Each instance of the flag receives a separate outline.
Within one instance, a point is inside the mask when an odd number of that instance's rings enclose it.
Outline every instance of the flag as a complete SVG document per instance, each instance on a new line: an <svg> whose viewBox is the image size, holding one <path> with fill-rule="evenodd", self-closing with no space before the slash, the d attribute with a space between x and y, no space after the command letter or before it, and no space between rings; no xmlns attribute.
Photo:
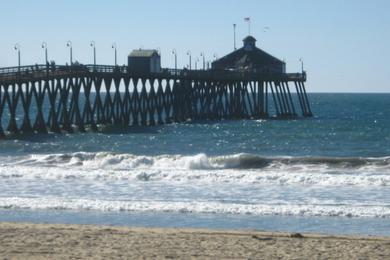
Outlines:
<svg viewBox="0 0 390 260"><path fill-rule="evenodd" d="M246 22L250 22L250 17L245 17L244 20Z"/></svg>

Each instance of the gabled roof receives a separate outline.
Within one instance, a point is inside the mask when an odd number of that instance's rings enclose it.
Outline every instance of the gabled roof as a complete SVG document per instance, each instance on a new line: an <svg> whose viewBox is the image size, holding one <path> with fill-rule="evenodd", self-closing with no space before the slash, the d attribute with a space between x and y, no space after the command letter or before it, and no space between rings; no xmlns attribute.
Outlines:
<svg viewBox="0 0 390 260"><path fill-rule="evenodd" d="M215 68L246 68L244 67L256 68L277 65L281 65L285 63L255 46L256 39L252 36L249 35L243 39L243 47L213 62L212 65Z"/></svg>
<svg viewBox="0 0 390 260"><path fill-rule="evenodd" d="M137 49L132 51L129 56L132 57L151 57L155 55L159 55L157 51L158 50L150 49Z"/></svg>
<svg viewBox="0 0 390 260"><path fill-rule="evenodd" d="M284 63L284 62L256 47L250 50L247 50L243 47L213 62L214 65L230 65L234 66L244 64L253 64L254 66L258 65L262 65L280 63Z"/></svg>

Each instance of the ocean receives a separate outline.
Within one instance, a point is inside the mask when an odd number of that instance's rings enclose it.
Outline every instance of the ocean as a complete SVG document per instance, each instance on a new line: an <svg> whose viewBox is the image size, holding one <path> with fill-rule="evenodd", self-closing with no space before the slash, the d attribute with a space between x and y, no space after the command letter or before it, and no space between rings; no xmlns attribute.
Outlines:
<svg viewBox="0 0 390 260"><path fill-rule="evenodd" d="M237 120L186 122L159 126L122 128L108 127L100 133L84 133L19 136L12 139L0 140L0 221L32 222L37 223L68 223L168 227L189 227L243 229L295 232L310 232L332 234L390 235L390 94L331 94L311 93L309 97L314 117L294 120Z"/></svg>

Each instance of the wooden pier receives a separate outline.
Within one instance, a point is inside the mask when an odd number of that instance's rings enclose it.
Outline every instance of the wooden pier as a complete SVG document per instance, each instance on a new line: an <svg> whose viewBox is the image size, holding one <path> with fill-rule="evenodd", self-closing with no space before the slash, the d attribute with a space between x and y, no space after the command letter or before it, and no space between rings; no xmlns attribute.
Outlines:
<svg viewBox="0 0 390 260"><path fill-rule="evenodd" d="M110 124L126 126L140 125L144 126L191 120L250 119L264 119L268 118L289 119L312 116L310 105L305 88L306 73L296 73L270 74L208 70L177 70L165 69L157 73L129 73L127 66L77 65L68 66L46 65L36 65L10 68L0 68L0 137L4 137L7 133L38 133L83 131L87 129L97 130L98 126ZM291 87L296 93L292 94Z"/></svg>

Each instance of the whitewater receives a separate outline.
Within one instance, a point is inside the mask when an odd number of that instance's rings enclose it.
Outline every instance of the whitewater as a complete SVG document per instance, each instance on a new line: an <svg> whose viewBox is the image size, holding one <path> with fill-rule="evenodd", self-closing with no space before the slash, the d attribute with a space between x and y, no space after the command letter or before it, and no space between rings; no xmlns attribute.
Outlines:
<svg viewBox="0 0 390 260"><path fill-rule="evenodd" d="M8 185L0 193L0 208L31 209L122 211L186 212L222 214L325 216L368 217L390 218L390 203L386 199L389 193L380 196L368 193L363 199L360 195L362 189L372 192L376 189L380 190L390 185L390 157L374 158L291 157L264 157L246 154L209 157L205 154L190 156L173 155L145 156L104 152L91 153L79 152L67 154L31 155L11 159L3 158L0 168L0 178ZM330 192L337 193L337 199L328 197ZM49 187L53 191L46 190L43 197L41 191Z"/></svg>

